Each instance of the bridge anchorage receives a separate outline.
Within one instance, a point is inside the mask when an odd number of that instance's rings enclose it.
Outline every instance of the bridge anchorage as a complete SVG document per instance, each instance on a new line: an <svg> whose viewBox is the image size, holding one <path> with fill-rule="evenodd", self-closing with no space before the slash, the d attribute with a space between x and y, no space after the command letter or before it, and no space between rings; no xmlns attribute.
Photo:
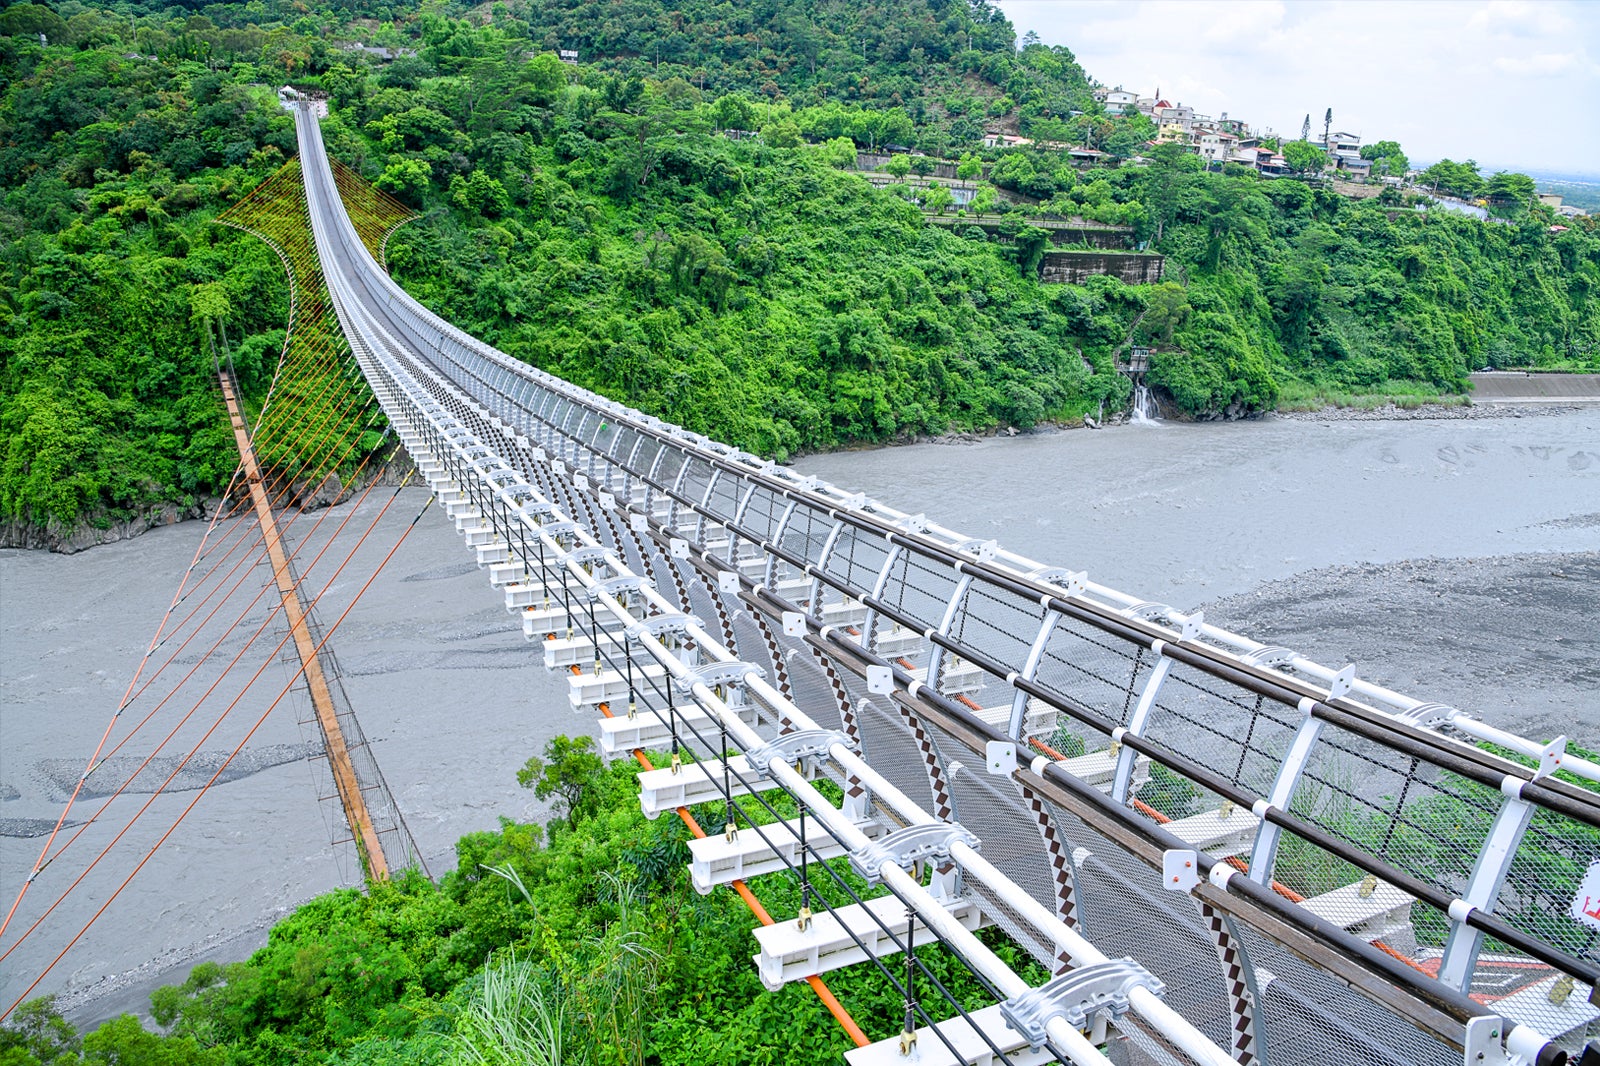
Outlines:
<svg viewBox="0 0 1600 1066"><path fill-rule="evenodd" d="M411 300L370 257L341 207L314 117L296 115L311 222L333 304L356 359L399 437L548 668L565 673L571 707L595 714L605 754L667 750L672 765L639 775L647 815L703 803L723 812L726 829L693 842L690 879L700 892L772 876L800 882L802 910L757 930L757 969L770 988L862 963L907 991L931 950L956 955L992 994L986 1007L906 994L899 1032L848 1053L850 1063L1436 1063L1556 1065L1576 1052L1595 1062L1600 921L1584 911L1580 889L1600 856L1600 767L1556 742L1544 745L1249 639L843 491L568 385L471 338ZM998 934L1018 943L1053 978L1031 984L988 946ZM840 858L871 877L846 878Z"/></svg>

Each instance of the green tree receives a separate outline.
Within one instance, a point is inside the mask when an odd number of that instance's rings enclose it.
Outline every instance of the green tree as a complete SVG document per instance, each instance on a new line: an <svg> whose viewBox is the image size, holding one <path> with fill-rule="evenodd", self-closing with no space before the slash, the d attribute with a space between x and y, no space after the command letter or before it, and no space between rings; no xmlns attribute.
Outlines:
<svg viewBox="0 0 1600 1066"><path fill-rule="evenodd" d="M44 34L51 43L67 43L68 22L45 5L23 2L11 5L0 13L0 35L34 37Z"/></svg>
<svg viewBox="0 0 1600 1066"><path fill-rule="evenodd" d="M1026 225L1021 228L1014 238L1018 264L1021 271L1025 276L1036 276L1050 241L1050 231L1036 226Z"/></svg>
<svg viewBox="0 0 1600 1066"><path fill-rule="evenodd" d="M1460 164L1446 158L1425 169L1419 176L1419 183L1430 186L1439 191L1465 199L1475 199L1484 192L1484 182L1473 159Z"/></svg>
<svg viewBox="0 0 1600 1066"><path fill-rule="evenodd" d="M593 812L598 796L593 786L604 769L603 760L595 752L592 738L585 736L575 738L560 734L546 742L542 753L544 758L531 757L517 774L518 783L525 788L531 788L540 800L555 798L554 806L558 817L565 818L569 825L574 825Z"/></svg>
<svg viewBox="0 0 1600 1066"><path fill-rule="evenodd" d="M374 182L375 187L394 194L398 198L415 206L421 204L430 184L432 169L428 162L414 158L392 157L383 172Z"/></svg>
<svg viewBox="0 0 1600 1066"><path fill-rule="evenodd" d="M123 1014L117 1018L104 1022L82 1039L82 1066L220 1066L226 1061L222 1049L203 1049L193 1038L182 1036L164 1037L145 1030L136 1017L130 1014Z"/></svg>
<svg viewBox="0 0 1600 1066"><path fill-rule="evenodd" d="M521 78L530 91L533 102L547 105L554 101L567 84L567 72L569 68L554 55L547 52L534 57L523 70Z"/></svg>
<svg viewBox="0 0 1600 1066"><path fill-rule="evenodd" d="M1485 188L1486 196L1492 200L1526 205L1536 195L1536 185L1532 178L1524 174L1509 172L1497 172L1488 181Z"/></svg>
<svg viewBox="0 0 1600 1066"><path fill-rule="evenodd" d="M1145 298L1145 309L1141 322L1147 337L1168 344L1172 343L1174 331L1186 321L1191 311L1187 293L1183 286L1175 282L1165 281L1152 287Z"/></svg>
<svg viewBox="0 0 1600 1066"><path fill-rule="evenodd" d="M771 147L785 149L799 147L803 142L798 126L792 119L786 119L764 126L761 131L763 140Z"/></svg>
<svg viewBox="0 0 1600 1066"><path fill-rule="evenodd" d="M1409 161L1397 142L1390 140L1384 140L1365 145L1360 149L1360 157L1373 162L1374 172L1385 175L1403 176L1409 168Z"/></svg>
<svg viewBox="0 0 1600 1066"><path fill-rule="evenodd" d="M719 98L713 108L714 121L717 129L750 130L755 122L755 106L744 94L729 94Z"/></svg>
<svg viewBox="0 0 1600 1066"><path fill-rule="evenodd" d="M957 178L968 183L982 173L982 160L974 153L970 153L962 157L957 168Z"/></svg>
<svg viewBox="0 0 1600 1066"><path fill-rule="evenodd" d="M911 166L909 158L904 153L896 153L889 158L884 167L885 171L898 181L903 181L910 172Z"/></svg>
<svg viewBox="0 0 1600 1066"><path fill-rule="evenodd" d="M1283 145L1282 152L1287 165L1296 173L1320 173L1326 165L1327 157L1326 152L1305 141L1292 141Z"/></svg>
<svg viewBox="0 0 1600 1066"><path fill-rule="evenodd" d="M70 1063L75 1059L82 1044L77 1032L56 1007L54 995L46 995L25 1002L15 1008L5 1023L0 1026L0 1062L30 1066L34 1064Z"/></svg>
<svg viewBox="0 0 1600 1066"><path fill-rule="evenodd" d="M854 169L857 158L856 144L847 137L838 137L829 140L815 147L818 155L826 164L836 169Z"/></svg>
<svg viewBox="0 0 1600 1066"><path fill-rule="evenodd" d="M932 182L920 192L919 196L925 210L930 211L937 215L941 215L953 204L953 195L949 189L937 182Z"/></svg>

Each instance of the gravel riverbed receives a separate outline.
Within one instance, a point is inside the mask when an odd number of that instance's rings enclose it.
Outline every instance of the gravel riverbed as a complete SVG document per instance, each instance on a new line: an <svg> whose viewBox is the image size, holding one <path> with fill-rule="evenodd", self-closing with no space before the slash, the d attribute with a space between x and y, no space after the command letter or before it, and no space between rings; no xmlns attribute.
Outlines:
<svg viewBox="0 0 1600 1066"><path fill-rule="evenodd" d="M1592 750L1600 745L1600 553L1596 552L1519 554L1492 558L1411 560L1378 565L1345 565L1312 570L1206 605L1206 620L1295 650L1330 667L1354 662L1359 676L1394 689L1459 707L1493 724L1544 741L1560 734ZM1589 525L1600 534L1600 515L1589 515Z"/></svg>

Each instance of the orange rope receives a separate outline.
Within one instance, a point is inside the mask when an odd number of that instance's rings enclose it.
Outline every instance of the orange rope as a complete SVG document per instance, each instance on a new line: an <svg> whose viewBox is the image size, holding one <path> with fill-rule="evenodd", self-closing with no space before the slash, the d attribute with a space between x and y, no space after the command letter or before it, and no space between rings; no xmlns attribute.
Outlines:
<svg viewBox="0 0 1600 1066"><path fill-rule="evenodd" d="M114 725L117 718L127 706L145 692L149 687L188 645L195 635L198 635L198 629L184 640L182 644L172 652L162 664L131 697L125 695L124 699L116 714L108 725L107 731L96 751L95 757L91 759L87 769L75 788L72 799L68 803L67 807L57 825L56 830L52 832L50 839L47 843L45 848L41 852L39 863L35 869L35 877L38 871L61 854L75 840L87 829L88 825L93 823L105 810L109 805L111 801L120 796L132 781L165 746L166 742L169 741L174 734L170 733L155 750L148 755L142 765L124 782L89 820L79 827L78 830L55 855L46 860L45 856L48 852L50 843L52 843L67 815L82 786L88 775L98 764L100 753L104 746L106 738L108 737L111 729ZM245 608L237 619L229 626L224 634L202 655L200 659L190 671L174 686L173 690L165 697L127 734L105 757L110 758L119 752L151 719L158 711L179 692L191 677L209 660L210 656L221 644L237 627L239 623L243 620L259 601L266 591L264 586ZM211 620L222 607L227 602L243 583L244 579L242 574L240 580L228 591L207 616L202 625ZM182 627L191 619L199 608L213 595L215 590L211 593L208 593L184 621L180 623L174 632L181 631ZM339 527L334 536L313 561L312 565L314 566L316 561L320 559L322 555L332 544L349 520L348 515L345 520ZM254 556L245 556L241 558L227 576L231 576L233 572L237 571L244 562L251 561L259 561L259 553ZM238 662L244 651L250 647L254 640L261 630L258 629L256 634L252 636L245 646L229 665L230 668ZM306 513L306 507L303 502L285 527L286 529L301 516ZM310 532L314 534L331 512L326 510L318 519ZM361 500L358 500L356 506L365 500L366 496L377 482L374 481L369 484L362 494ZM23 885L23 892L19 894L17 901L13 904L12 913L14 913L21 901L22 895L26 892L27 884ZM216 523L214 515L211 527L208 527L207 536L209 536ZM142 670L149 657L149 653L147 652L145 661L141 662L140 670ZM347 448L344 456L341 456L339 462L342 462L344 458L348 456L350 448ZM255 539L254 543L259 544L263 543L260 536ZM138 676L136 672L134 682L130 682L130 690L132 689L133 683L137 681ZM184 721L179 723L180 727L193 713L192 709L190 715L185 717ZM158 628L157 637L158 641L160 636L160 631ZM158 646L160 645L153 640L153 646ZM353 448L353 443L356 438L352 438L352 443L350 447ZM184 585L180 584L180 594ZM8 914L7 923L9 924L10 917ZM365 459L362 465L363 469L365 465ZM204 544L204 537L202 540L202 548ZM209 695L211 690L207 691L206 695ZM200 556L197 550L197 558ZM187 580L187 572L184 579ZM0 931L3 931L3 927L0 927ZM205 696L200 697L203 701ZM171 611L169 607L169 616ZM370 455L366 458L370 459Z"/></svg>
<svg viewBox="0 0 1600 1066"><path fill-rule="evenodd" d="M227 671L239 663L281 608L281 606L273 609L255 631L224 668L222 673L202 695L185 715L145 758L138 768L109 796L101 806L89 819L82 823L66 842L46 863L52 862L67 850L109 807L113 801L120 797L136 778L165 747L182 727L188 722L226 677ZM177 694L194 674L208 661L210 656L228 635L233 633L269 590L269 586L263 585L232 624L227 627L227 632L215 643L177 684L171 692L153 707L139 723L108 753L107 758L115 755L124 746ZM331 549L366 498L376 486L378 482L372 481L363 491L330 537L328 543L321 548L305 571L300 576L302 582L327 551ZM320 516L308 535L314 534L321 524L333 511L327 510ZM269 661L283 646L283 640L269 655ZM384 516L381 512L373 521L373 525ZM245 692L254 680L246 684ZM358 540L357 547L362 543Z"/></svg>
<svg viewBox="0 0 1600 1066"><path fill-rule="evenodd" d="M155 633L152 637L150 644L131 678L117 709L109 719L95 750L86 764L85 770L76 783L57 820L46 839L28 877L24 880L3 921L0 921L0 937L8 929L11 922L34 881L40 872L62 852L58 852L54 856L50 856L50 851L76 802L81 794L83 786L92 772L101 762L105 747L121 715L132 702L145 692L154 681L187 645L193 638L193 634L171 653L158 669L146 679L144 685L139 686L139 681L155 650L165 643L162 636L171 617L177 606L187 598L184 591L196 565L204 555L207 543L217 526L222 513L222 507L213 513L206 530L172 600L158 625ZM148 756L138 771L128 779L98 811L74 833L60 851L63 851L104 811L111 801L122 792L133 779L166 744L164 743ZM127 735L109 753L105 753L105 759L113 756L124 747L139 730L168 700L164 699ZM174 633L180 632L197 611L207 602L214 593L208 593L174 629ZM209 659L209 650L183 680L179 682L175 692ZM231 492L238 479L243 464L232 473L226 492ZM229 591L207 617L206 622L211 619L233 593ZM249 556L247 555L235 564L229 575L236 571ZM332 420L334 412L330 411L323 424L318 426L319 430L325 427L326 423ZM360 436L354 436L345 454L347 456ZM207 581L215 572L217 568L213 567L211 571L200 580ZM284 480L286 493L291 478L286 476ZM228 553L223 556L223 562L235 550L230 548ZM215 649L225 637L219 639L211 650ZM304 512L303 505L295 517ZM195 592L202 586L197 584ZM241 537L240 544L245 542ZM168 734L169 741L172 734ZM187 715L184 721L189 720ZM243 578L239 580L242 585ZM249 607L244 613L248 613Z"/></svg>
<svg viewBox="0 0 1600 1066"><path fill-rule="evenodd" d="M133 870L112 893L83 927L9 1007L0 1016L0 1021L4 1021L27 997L83 936L149 861L160 847L176 829L210 788L227 768L264 722L271 712L292 689L300 672L296 672L243 738L184 809ZM351 602L329 628L315 650L318 655L325 645L391 559L413 530L422 512L417 515L404 531L371 575L353 597ZM337 571L318 596L324 595L338 575ZM261 670L267 668L265 663Z"/></svg>
<svg viewBox="0 0 1600 1066"><path fill-rule="evenodd" d="M199 698L190 709L146 757L138 769L125 780L87 821L78 827L76 831L58 851L47 859L41 858L40 870L59 857L102 815L115 799L119 798L143 770L165 747L182 727L188 722L226 677L227 671L239 662L247 650L254 645L255 641L265 629L281 608L279 607L270 612L229 663L223 672ZM198 750L198 743L161 785L146 803L140 809L123 829L90 864L37 920L0 956L0 960L6 958L12 951L32 934L48 916L82 881L89 871L93 869L112 847L118 842L149 807L157 795L171 782ZM168 702L209 659L209 650L175 686L172 692L162 699L128 735L113 749L111 754L115 754ZM271 652L267 661L246 683L244 688L208 731L199 743L203 743L211 734L249 689L288 639L287 634L279 643L278 648ZM318 553L308 570L315 565L334 544L345 527L353 518L356 510L376 485L376 481L372 481L363 491L361 498L345 517L328 542ZM233 632L254 607L266 590L264 586L228 628L229 632ZM371 531L382 518L392 504L394 497L391 499L373 520L354 548L351 549L351 556L359 548ZM328 511L318 518L317 526L313 526L313 533L332 512ZM340 573L351 557L347 556L345 562L340 564ZM21 900L21 894L12 909L14 913ZM303 502L298 513L305 514L305 506ZM220 638L211 650L215 650L224 638ZM93 768L91 764L90 771L86 771L84 779ZM78 787L81 789L82 778Z"/></svg>

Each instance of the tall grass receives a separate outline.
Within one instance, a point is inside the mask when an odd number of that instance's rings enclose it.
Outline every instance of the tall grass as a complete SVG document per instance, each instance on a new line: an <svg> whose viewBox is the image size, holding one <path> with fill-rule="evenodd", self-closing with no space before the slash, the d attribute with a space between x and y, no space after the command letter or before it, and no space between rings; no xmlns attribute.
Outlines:
<svg viewBox="0 0 1600 1066"><path fill-rule="evenodd" d="M1311 411L1332 408L1369 410L1391 405L1404 409L1414 409L1426 405L1461 406L1470 405L1470 396L1464 394L1442 393L1434 385L1402 380L1384 380L1367 391L1354 391L1292 379L1281 380L1277 410L1286 412Z"/></svg>
<svg viewBox="0 0 1600 1066"><path fill-rule="evenodd" d="M637 927L633 886L608 873L605 886L616 896L619 914L601 935L587 938L572 951L562 950L547 936L545 961L537 963L511 952L487 965L452 1035L454 1066L642 1066L645 1060L645 1033L657 990L658 958Z"/></svg>

